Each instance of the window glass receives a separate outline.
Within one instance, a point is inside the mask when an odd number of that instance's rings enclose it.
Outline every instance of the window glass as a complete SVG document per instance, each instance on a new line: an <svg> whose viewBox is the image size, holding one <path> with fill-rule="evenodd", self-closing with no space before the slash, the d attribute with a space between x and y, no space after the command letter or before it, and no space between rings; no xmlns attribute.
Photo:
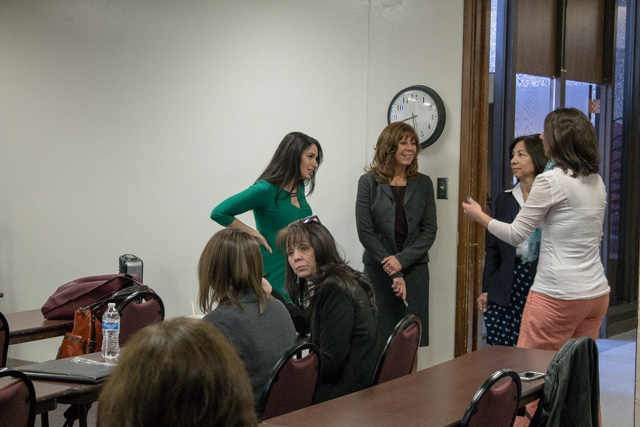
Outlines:
<svg viewBox="0 0 640 427"><path fill-rule="evenodd" d="M497 17L497 0L491 0L491 6L490 29L490 48L489 69L490 73L495 73L496 51L496 39Z"/></svg>
<svg viewBox="0 0 640 427"><path fill-rule="evenodd" d="M551 105L551 79L549 78L524 74L516 74L516 88L514 137L543 132L544 119L550 111Z"/></svg>
<svg viewBox="0 0 640 427"><path fill-rule="evenodd" d="M617 19L615 66L615 78L613 108L612 139L609 156L609 174L608 193L609 197L608 204L609 215L608 234L608 253L607 274L612 282L615 283L619 253L620 215L621 181L623 130L623 113L625 65L626 3L620 0L618 10ZM615 294L616 286L612 288Z"/></svg>
<svg viewBox="0 0 640 427"><path fill-rule="evenodd" d="M577 108L589 116L589 103L591 92L591 84L575 81L567 80L566 84L565 101L565 108Z"/></svg>

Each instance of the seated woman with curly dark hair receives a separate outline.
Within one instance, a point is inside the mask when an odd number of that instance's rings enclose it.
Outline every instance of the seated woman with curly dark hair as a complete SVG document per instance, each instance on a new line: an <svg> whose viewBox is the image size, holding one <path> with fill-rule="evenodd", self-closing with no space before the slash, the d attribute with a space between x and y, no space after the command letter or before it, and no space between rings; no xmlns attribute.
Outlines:
<svg viewBox="0 0 640 427"><path fill-rule="evenodd" d="M314 404L364 389L370 385L378 358L377 311L374 294L370 285L363 274L348 266L336 247L336 243L329 231L321 224L315 215L293 223L278 234L278 249L285 254L288 262L285 273L285 284L293 302L310 320L310 340L321 349L322 369L320 382L314 400Z"/></svg>

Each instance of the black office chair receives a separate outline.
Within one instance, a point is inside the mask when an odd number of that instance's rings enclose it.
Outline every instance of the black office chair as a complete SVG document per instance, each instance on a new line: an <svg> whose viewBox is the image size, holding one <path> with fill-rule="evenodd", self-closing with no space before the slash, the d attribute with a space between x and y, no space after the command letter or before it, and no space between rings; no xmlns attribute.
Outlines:
<svg viewBox="0 0 640 427"><path fill-rule="evenodd" d="M420 342L421 332L421 321L416 315L407 315L397 324L387 341L378 361L372 380L371 386L410 374L415 362Z"/></svg>
<svg viewBox="0 0 640 427"><path fill-rule="evenodd" d="M521 381L519 375L513 371L508 369L504 369L493 373L478 390L472 399L459 425L462 427L509 427L513 426L516 416L521 396Z"/></svg>
<svg viewBox="0 0 640 427"><path fill-rule="evenodd" d="M35 423L35 413L36 397L34 388L32 383L28 376L22 372L6 369L0 370L0 378L11 377L16 379L0 389L0 425L4 427L33 427Z"/></svg>

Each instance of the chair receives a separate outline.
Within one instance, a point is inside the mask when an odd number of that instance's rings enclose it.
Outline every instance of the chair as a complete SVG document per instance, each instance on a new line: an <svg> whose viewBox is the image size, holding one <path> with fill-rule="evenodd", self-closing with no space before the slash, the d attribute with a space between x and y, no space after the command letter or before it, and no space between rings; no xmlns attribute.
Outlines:
<svg viewBox="0 0 640 427"><path fill-rule="evenodd" d="M0 351L2 351L0 359L0 368L6 367L8 350L10 334L10 331L7 319L1 312L0 315Z"/></svg>
<svg viewBox="0 0 640 427"><path fill-rule="evenodd" d="M139 330L147 326L164 320L165 312L164 305L161 298L155 292L147 291L141 291L129 295L117 308L121 318L119 341L121 346L125 345L129 338Z"/></svg>
<svg viewBox="0 0 640 427"><path fill-rule="evenodd" d="M472 399L459 425L463 427L508 427L513 426L518 408L521 395L521 383L519 375L513 371L508 369L504 369L493 373L478 390ZM506 382L500 381L506 378ZM497 385L499 382L503 382L503 384Z"/></svg>
<svg viewBox="0 0 640 427"><path fill-rule="evenodd" d="M0 378L7 377L12 377L16 379L0 389L0 425L4 427L33 427L35 423L35 415L36 399L34 387L27 375L22 372L6 369L0 370Z"/></svg>
<svg viewBox="0 0 640 427"><path fill-rule="evenodd" d="M411 373L416 357L420 342L421 332L421 321L416 315L407 315L397 324L387 341L378 361L372 380L372 386L404 376Z"/></svg>
<svg viewBox="0 0 640 427"><path fill-rule="evenodd" d="M566 425L587 426L599 426L599 355L597 346L594 340L588 336L583 337L569 339L556 354L548 367L542 397L530 423L531 427Z"/></svg>
<svg viewBox="0 0 640 427"><path fill-rule="evenodd" d="M319 347L312 343L304 343L295 346L288 350L279 360L274 367L262 393L258 408L259 415L261 420L268 419L306 407L311 405L321 373L321 359ZM299 358L304 350L310 351L305 357Z"/></svg>

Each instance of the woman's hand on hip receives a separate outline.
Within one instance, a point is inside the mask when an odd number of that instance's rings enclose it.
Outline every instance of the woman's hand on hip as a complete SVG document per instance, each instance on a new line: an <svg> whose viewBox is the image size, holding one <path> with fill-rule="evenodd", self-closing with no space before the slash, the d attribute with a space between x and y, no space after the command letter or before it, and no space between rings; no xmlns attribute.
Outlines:
<svg viewBox="0 0 640 427"><path fill-rule="evenodd" d="M488 293L484 291L477 299L478 308L484 312L486 312L488 307Z"/></svg>
<svg viewBox="0 0 640 427"><path fill-rule="evenodd" d="M401 298L406 301L406 286L405 281L403 277L397 277L399 278L394 278L392 284L392 288L396 296Z"/></svg>
<svg viewBox="0 0 640 427"><path fill-rule="evenodd" d="M254 235L253 233L253 237L257 240L258 244L264 246L266 250L270 253L273 253L265 238L257 231L256 230Z"/></svg>
<svg viewBox="0 0 640 427"><path fill-rule="evenodd" d="M403 267L394 255L392 255L383 259L381 263L385 272L390 276L394 275L401 271Z"/></svg>
<svg viewBox="0 0 640 427"><path fill-rule="evenodd" d="M226 227L232 228L236 228L241 230L245 232L255 238L259 245L262 245L268 252L273 253L265 238L261 234L260 232L253 228L248 226L241 221L236 218L231 224Z"/></svg>

